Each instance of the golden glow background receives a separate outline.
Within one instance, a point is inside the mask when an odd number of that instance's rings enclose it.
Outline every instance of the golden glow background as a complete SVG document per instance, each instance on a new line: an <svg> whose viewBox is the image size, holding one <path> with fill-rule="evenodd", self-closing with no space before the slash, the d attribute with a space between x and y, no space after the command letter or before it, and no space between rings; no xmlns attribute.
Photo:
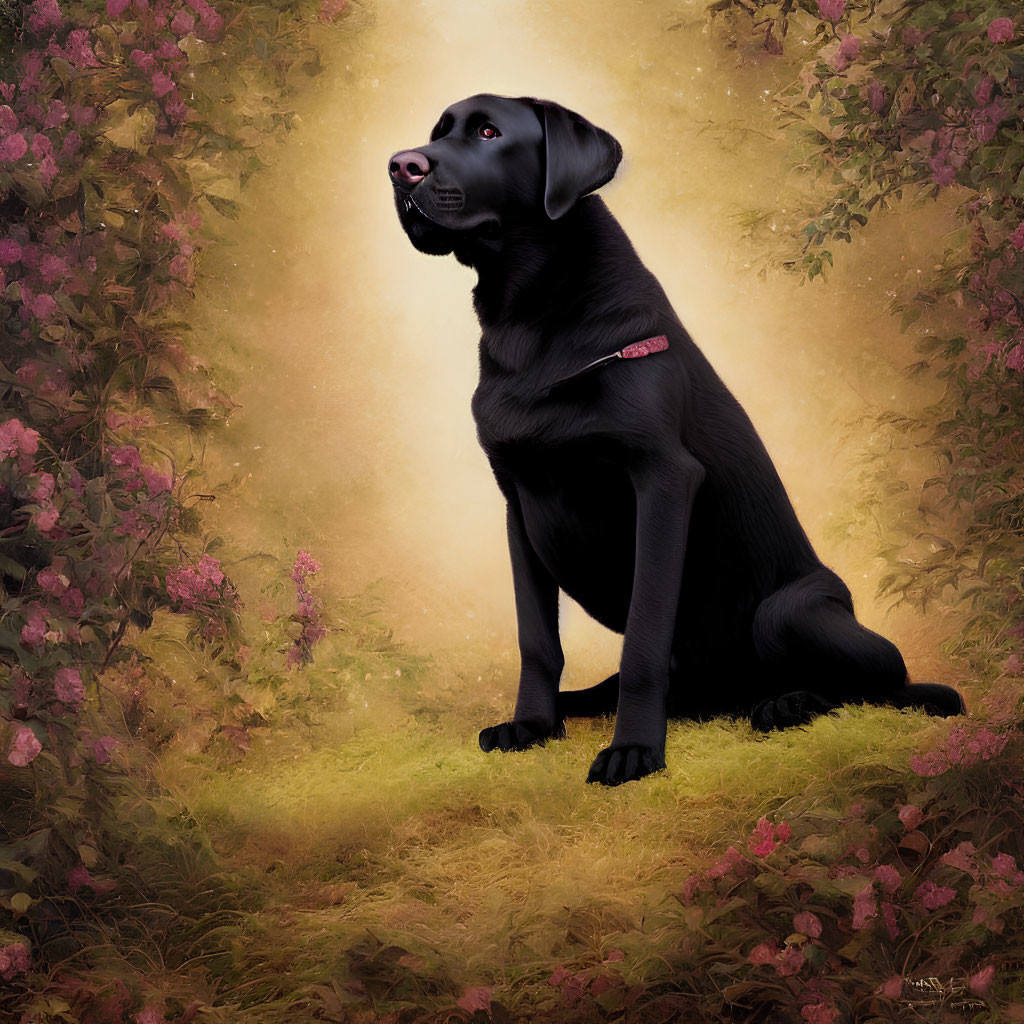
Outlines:
<svg viewBox="0 0 1024 1024"><path fill-rule="evenodd" d="M847 430L846 423L876 407L900 409L911 392L898 371L913 355L885 308L895 289L925 267L944 227L934 211L884 219L837 252L838 269L826 286L757 275L737 215L749 206L778 211L777 232L786 228L785 196L804 185L773 125L770 106L776 68L769 56L751 64L705 27L704 0L600 0L593 2L381 0L347 15L362 30L332 29L328 68L294 104L302 120L246 192L249 209L205 256L194 351L210 353L242 407L207 453L209 477L241 484L213 508L212 521L240 550L269 552L287 561L302 546L324 561L323 583L335 597L354 594L374 583L396 638L425 653L509 657L516 640L502 501L475 436L469 405L476 379L478 328L469 298L476 274L455 261L416 253L398 226L386 166L393 151L422 144L443 107L475 92L539 96L571 107L617 136L626 153L617 177L601 192L694 337L758 426L818 551L851 585L861 621L902 641L913 671L935 656L936 637L922 639L916 624L888 619L874 592L881 566L870 535L840 546L825 527L857 497L856 461L870 427ZM614 668L620 643L568 602L562 609L568 686L595 681Z"/></svg>

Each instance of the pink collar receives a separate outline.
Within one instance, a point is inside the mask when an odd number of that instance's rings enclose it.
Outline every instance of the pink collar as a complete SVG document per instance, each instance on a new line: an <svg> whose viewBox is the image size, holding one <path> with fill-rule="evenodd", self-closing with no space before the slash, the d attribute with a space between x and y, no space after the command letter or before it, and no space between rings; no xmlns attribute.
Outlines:
<svg viewBox="0 0 1024 1024"><path fill-rule="evenodd" d="M666 335L658 335L630 344L615 352L592 361L573 373L559 379L544 390L545 395L554 389L569 381L574 379L583 374L617 359L632 359L639 358L668 349L668 341Z"/></svg>

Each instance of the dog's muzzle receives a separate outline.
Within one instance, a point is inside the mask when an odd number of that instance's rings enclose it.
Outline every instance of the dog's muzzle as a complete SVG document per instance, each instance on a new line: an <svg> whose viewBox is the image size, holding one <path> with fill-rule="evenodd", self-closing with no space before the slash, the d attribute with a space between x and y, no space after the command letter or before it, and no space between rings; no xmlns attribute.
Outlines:
<svg viewBox="0 0 1024 1024"><path fill-rule="evenodd" d="M465 196L462 190L457 188L448 188L438 187L431 190L436 206L439 211L452 212L460 210L464 206L465 200Z"/></svg>

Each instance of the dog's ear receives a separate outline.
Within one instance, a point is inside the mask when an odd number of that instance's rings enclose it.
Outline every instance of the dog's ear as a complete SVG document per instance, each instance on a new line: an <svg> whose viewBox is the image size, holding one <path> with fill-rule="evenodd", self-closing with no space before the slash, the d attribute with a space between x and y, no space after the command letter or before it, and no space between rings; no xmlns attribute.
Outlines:
<svg viewBox="0 0 1024 1024"><path fill-rule="evenodd" d="M580 115L557 104L540 100L531 100L544 128L546 151L544 205L547 216L553 220L560 218L583 196L599 188L612 178L622 157L622 147L610 133L593 125Z"/></svg>

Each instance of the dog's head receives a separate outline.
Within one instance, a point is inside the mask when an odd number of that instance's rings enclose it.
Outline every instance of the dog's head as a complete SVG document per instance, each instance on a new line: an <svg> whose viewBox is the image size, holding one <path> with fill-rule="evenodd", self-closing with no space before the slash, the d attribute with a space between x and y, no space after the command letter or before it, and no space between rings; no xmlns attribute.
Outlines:
<svg viewBox="0 0 1024 1024"><path fill-rule="evenodd" d="M623 153L617 140L573 111L547 101L479 94L448 107L433 128L428 145L395 153L388 164L401 224L417 250L433 254L446 255L467 236L498 237L508 224L541 219L556 220L565 214L580 197L601 187L613 176Z"/></svg>

